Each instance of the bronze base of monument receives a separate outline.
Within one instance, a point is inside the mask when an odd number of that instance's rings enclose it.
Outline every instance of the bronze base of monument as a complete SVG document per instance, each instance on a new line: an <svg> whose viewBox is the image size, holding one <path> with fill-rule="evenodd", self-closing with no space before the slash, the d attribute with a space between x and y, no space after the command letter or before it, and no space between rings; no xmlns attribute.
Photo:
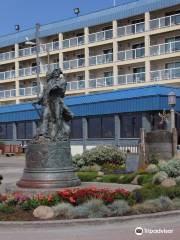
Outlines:
<svg viewBox="0 0 180 240"><path fill-rule="evenodd" d="M26 152L26 165L23 174L22 178L17 182L17 186L23 188L60 188L77 186L81 184L80 180L78 178L75 174L74 168L73 168L71 155L70 148L70 144L69 140L65 141L59 141L54 143L50 142L44 143L34 143L29 145Z"/></svg>

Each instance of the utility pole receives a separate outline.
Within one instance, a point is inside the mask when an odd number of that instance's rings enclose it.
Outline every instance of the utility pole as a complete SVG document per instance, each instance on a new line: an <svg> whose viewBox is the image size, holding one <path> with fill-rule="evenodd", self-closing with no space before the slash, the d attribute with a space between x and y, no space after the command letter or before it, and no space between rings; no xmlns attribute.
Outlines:
<svg viewBox="0 0 180 240"><path fill-rule="evenodd" d="M37 68L36 72L37 76L37 89L38 87L37 94L38 99L40 94L41 89L40 80L40 61L39 57L40 45L39 34L40 24L38 23L36 23L36 29L35 27L36 31L35 33L36 45L36 62Z"/></svg>

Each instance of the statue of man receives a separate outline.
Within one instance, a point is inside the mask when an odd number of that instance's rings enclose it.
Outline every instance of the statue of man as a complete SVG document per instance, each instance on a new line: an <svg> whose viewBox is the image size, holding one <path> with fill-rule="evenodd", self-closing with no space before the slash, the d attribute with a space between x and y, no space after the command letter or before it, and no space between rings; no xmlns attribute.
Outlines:
<svg viewBox="0 0 180 240"><path fill-rule="evenodd" d="M47 81L45 85L41 96L38 100L38 104L42 105L43 111L42 118L42 122L40 126L39 136L43 136L44 138L48 138L54 141L55 140L65 140L69 138L70 132L70 128L68 124L68 120L69 121L72 119L73 115L69 109L64 105L64 98L67 84L62 72L60 69L56 69L52 72L48 74L47 73L46 79L47 77Z"/></svg>

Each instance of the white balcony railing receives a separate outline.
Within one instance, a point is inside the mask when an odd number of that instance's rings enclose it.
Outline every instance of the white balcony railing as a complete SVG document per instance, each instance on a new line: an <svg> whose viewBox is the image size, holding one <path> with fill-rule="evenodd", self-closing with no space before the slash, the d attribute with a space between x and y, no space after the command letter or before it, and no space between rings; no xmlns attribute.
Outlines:
<svg viewBox="0 0 180 240"><path fill-rule="evenodd" d="M12 51L8 52L0 53L0 61L3 61L10 60L15 58L15 51Z"/></svg>
<svg viewBox="0 0 180 240"><path fill-rule="evenodd" d="M98 42L98 41L102 41L110 39L114 38L113 37L113 30L111 29L109 30L107 30L94 33L90 34L89 35L89 43Z"/></svg>
<svg viewBox="0 0 180 240"><path fill-rule="evenodd" d="M180 78L180 68L171 68L169 69L165 69L153 71L151 71L151 81L155 81L168 80Z"/></svg>
<svg viewBox="0 0 180 240"><path fill-rule="evenodd" d="M15 70L11 70L11 71L0 72L0 80L4 80L8 79L15 78Z"/></svg>
<svg viewBox="0 0 180 240"><path fill-rule="evenodd" d="M173 41L175 42L163 43L165 44L154 45L150 46L150 56L155 56L159 55L172 53L180 51L180 41Z"/></svg>
<svg viewBox="0 0 180 240"><path fill-rule="evenodd" d="M67 91L78 90L85 89L85 80L81 80L79 81L71 81L67 82Z"/></svg>
<svg viewBox="0 0 180 240"><path fill-rule="evenodd" d="M95 88L104 87L113 86L114 84L114 77L112 76L108 77L106 77L95 79L90 79L89 82L89 88Z"/></svg>
<svg viewBox="0 0 180 240"><path fill-rule="evenodd" d="M81 36L73 38L63 40L63 48L67 48L83 45L84 43L84 36Z"/></svg>
<svg viewBox="0 0 180 240"><path fill-rule="evenodd" d="M145 30L145 26L144 22L139 23L130 25L122 26L123 27L118 27L117 32L118 37L126 36L127 35L131 35L144 32Z"/></svg>
<svg viewBox="0 0 180 240"><path fill-rule="evenodd" d="M85 66L85 60L84 58L80 58L78 59L77 59L66 61L63 62L63 68L64 70L73 69L80 68Z"/></svg>
<svg viewBox="0 0 180 240"><path fill-rule="evenodd" d="M44 44L41 44L40 47L39 52L41 53L49 51L50 52L54 51L59 50L59 43L57 40L56 42L52 42ZM19 50L19 57L29 56L32 55L36 54L36 50L37 50L36 46L32 47L30 47L22 49Z"/></svg>
<svg viewBox="0 0 180 240"><path fill-rule="evenodd" d="M118 60L122 61L127 60L133 59L142 58L145 56L145 48L143 47L144 48L139 48L123 51L119 51L118 54Z"/></svg>
<svg viewBox="0 0 180 240"><path fill-rule="evenodd" d="M176 14L174 15L168 16L154 19L150 20L150 28L151 30L165 27L168 27L180 24L180 14Z"/></svg>
<svg viewBox="0 0 180 240"><path fill-rule="evenodd" d="M8 90L0 91L0 99L11 98L16 96L16 90L15 89L12 89Z"/></svg>
<svg viewBox="0 0 180 240"><path fill-rule="evenodd" d="M33 87L20 88L19 91L19 96L32 96L37 94L37 90L38 90L37 86L33 86Z"/></svg>
<svg viewBox="0 0 180 240"><path fill-rule="evenodd" d="M119 75L118 78L118 85L122 85L133 84L141 83L145 82L145 74L144 72L140 72L140 73L127 74L123 75Z"/></svg>
<svg viewBox="0 0 180 240"><path fill-rule="evenodd" d="M107 53L109 54L105 54L93 56L89 57L89 64L90 66L95 65L110 63L113 61L113 53Z"/></svg>
<svg viewBox="0 0 180 240"><path fill-rule="evenodd" d="M19 76L22 77L26 76L35 75L37 74L37 66L33 66L35 67L31 67L23 68L19 69ZM40 74L46 74L48 71L49 70L51 71L57 68L59 68L59 63L52 63L50 64L40 65Z"/></svg>

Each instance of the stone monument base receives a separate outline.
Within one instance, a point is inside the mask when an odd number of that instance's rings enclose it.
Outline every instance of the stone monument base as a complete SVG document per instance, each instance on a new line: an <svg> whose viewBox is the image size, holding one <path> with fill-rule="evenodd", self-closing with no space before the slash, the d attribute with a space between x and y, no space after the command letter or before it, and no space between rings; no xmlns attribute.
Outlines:
<svg viewBox="0 0 180 240"><path fill-rule="evenodd" d="M82 184L76 175L73 167L72 162L70 147L70 141L68 140L66 141L60 141L53 143L54 142L38 143L33 143L28 146L26 153L26 165L23 174L22 178L17 182L17 186L23 188L56 188L73 187Z"/></svg>

